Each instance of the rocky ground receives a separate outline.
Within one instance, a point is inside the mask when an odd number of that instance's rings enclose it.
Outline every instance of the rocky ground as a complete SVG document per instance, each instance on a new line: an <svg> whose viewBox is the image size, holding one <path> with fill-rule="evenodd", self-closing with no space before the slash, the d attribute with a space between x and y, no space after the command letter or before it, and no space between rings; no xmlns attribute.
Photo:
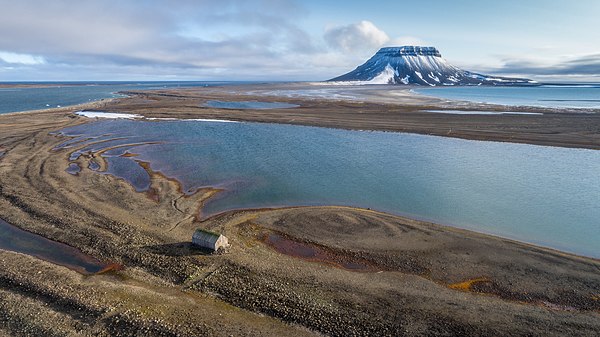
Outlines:
<svg viewBox="0 0 600 337"><path fill-rule="evenodd" d="M72 246L105 262L121 264L125 269L89 276L27 255L0 250L0 336L42 335L55 336L131 336L264 335L268 336L309 335L355 336L374 335L488 336L501 335L546 336L596 336L600 328L600 261L503 239L361 209L334 207L321 207L236 211L222 214L202 222L197 217L199 207L215 192L208 188L188 197L182 194L177 183L153 173L151 193L137 193L124 181L86 169L89 156L78 159L84 169L76 176L65 172L69 150L53 150L64 139L49 132L86 121L73 115L72 108L0 116L0 179L0 218L23 229ZM211 254L193 248L189 242L194 228L201 227L224 233L232 245L224 254ZM98 103L90 109L105 109L104 103ZM159 107L169 102L158 99Z"/></svg>

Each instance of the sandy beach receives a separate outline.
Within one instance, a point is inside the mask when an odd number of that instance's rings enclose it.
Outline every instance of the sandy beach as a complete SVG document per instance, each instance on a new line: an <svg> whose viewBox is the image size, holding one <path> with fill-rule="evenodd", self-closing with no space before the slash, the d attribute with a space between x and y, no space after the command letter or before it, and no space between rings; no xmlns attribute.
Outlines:
<svg viewBox="0 0 600 337"><path fill-rule="evenodd" d="M43 111L0 115L0 201L0 218L22 229L71 246L92 257L121 267L99 274L89 275L27 255L0 249L0 335L169 336L287 336L320 335L343 336L387 335L478 336L595 336L600 329L600 261L488 235L357 208L341 207L309 207L232 211L201 221L198 216L203 203L216 192L208 187L191 195L183 194L178 182L151 171L151 187L148 193L138 193L125 181L87 169L90 160L102 160L98 153L76 159L83 169L76 176L65 171L72 150L54 150L65 138L51 132L90 121L73 113L80 109L137 114L150 118L196 118L294 124L366 130L398 131L463 138L594 149L600 149L600 115L567 110L510 107L510 111L544 113L540 115L456 115L425 112L431 110L506 111L507 107L441 100L415 95L405 88L386 92L370 88L330 88L339 99L327 99L314 94L295 96L289 91L324 89L307 83L129 92L130 97ZM198 226L227 235L232 246L223 254L211 254L191 247L191 234ZM246 110L205 108L207 100L282 102L301 105L292 109Z"/></svg>

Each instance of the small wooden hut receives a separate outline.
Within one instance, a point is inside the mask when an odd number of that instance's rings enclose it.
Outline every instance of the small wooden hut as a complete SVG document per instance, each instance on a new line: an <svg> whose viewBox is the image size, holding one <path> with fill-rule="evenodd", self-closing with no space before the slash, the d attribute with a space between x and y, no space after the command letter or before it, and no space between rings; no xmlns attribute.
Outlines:
<svg viewBox="0 0 600 337"><path fill-rule="evenodd" d="M220 248L225 248L229 245L227 237L207 230L201 229L197 229L194 233L192 237L192 243L202 248L208 249L216 251Z"/></svg>

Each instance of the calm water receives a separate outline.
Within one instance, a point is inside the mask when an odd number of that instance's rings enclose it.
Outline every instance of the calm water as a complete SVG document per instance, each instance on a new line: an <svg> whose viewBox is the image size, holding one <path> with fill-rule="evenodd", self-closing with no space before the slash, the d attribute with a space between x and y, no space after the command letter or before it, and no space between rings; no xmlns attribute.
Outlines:
<svg viewBox="0 0 600 337"><path fill-rule="evenodd" d="M0 249L8 250L34 256L46 261L65 266L69 268L85 274L93 274L101 271L109 265L87 255L76 249L67 245L47 239L41 236L17 228L0 219Z"/></svg>
<svg viewBox="0 0 600 337"><path fill-rule="evenodd" d="M550 107L567 108L600 109L600 84L590 84L588 85L574 85L570 86L554 85L546 85L535 87L443 87L415 89L416 92L425 95L449 99L518 106L531 106Z"/></svg>
<svg viewBox="0 0 600 337"><path fill-rule="evenodd" d="M116 82L94 83L66 83L57 83L65 86L58 86L39 88L0 88L0 114L4 113L43 109L79 104L106 98L121 97L115 93L120 91L135 90L146 90L183 87L209 86L233 84L238 82Z"/></svg>
<svg viewBox="0 0 600 337"><path fill-rule="evenodd" d="M158 141L163 143L118 148L107 152L109 172L131 181L139 191L146 189L149 183L147 173L138 166L134 160L150 161L152 169L179 180L188 191L205 186L216 186L226 190L206 205L203 216L231 209L292 205L345 205L366 207L513 238L590 256L600 257L600 177L600 152L592 150L534 146L530 145L476 141L398 133L348 131L322 128L270 124L163 121L102 120L88 124L65 129L67 135L93 138L87 142L109 141L88 146L96 150L114 145ZM139 157L120 157L126 151L138 153Z"/></svg>

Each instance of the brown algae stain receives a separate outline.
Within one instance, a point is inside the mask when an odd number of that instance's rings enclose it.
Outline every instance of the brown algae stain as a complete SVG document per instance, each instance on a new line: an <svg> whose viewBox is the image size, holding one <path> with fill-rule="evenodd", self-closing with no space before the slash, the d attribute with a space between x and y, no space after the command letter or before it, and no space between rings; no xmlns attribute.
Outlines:
<svg viewBox="0 0 600 337"><path fill-rule="evenodd" d="M339 253L325 247L310 243L296 241L283 235L274 233L263 234L262 241L280 253L312 262L316 262L334 266L340 268L351 271L362 272L377 272L382 270L376 267L372 262L362 258L358 258Z"/></svg>

